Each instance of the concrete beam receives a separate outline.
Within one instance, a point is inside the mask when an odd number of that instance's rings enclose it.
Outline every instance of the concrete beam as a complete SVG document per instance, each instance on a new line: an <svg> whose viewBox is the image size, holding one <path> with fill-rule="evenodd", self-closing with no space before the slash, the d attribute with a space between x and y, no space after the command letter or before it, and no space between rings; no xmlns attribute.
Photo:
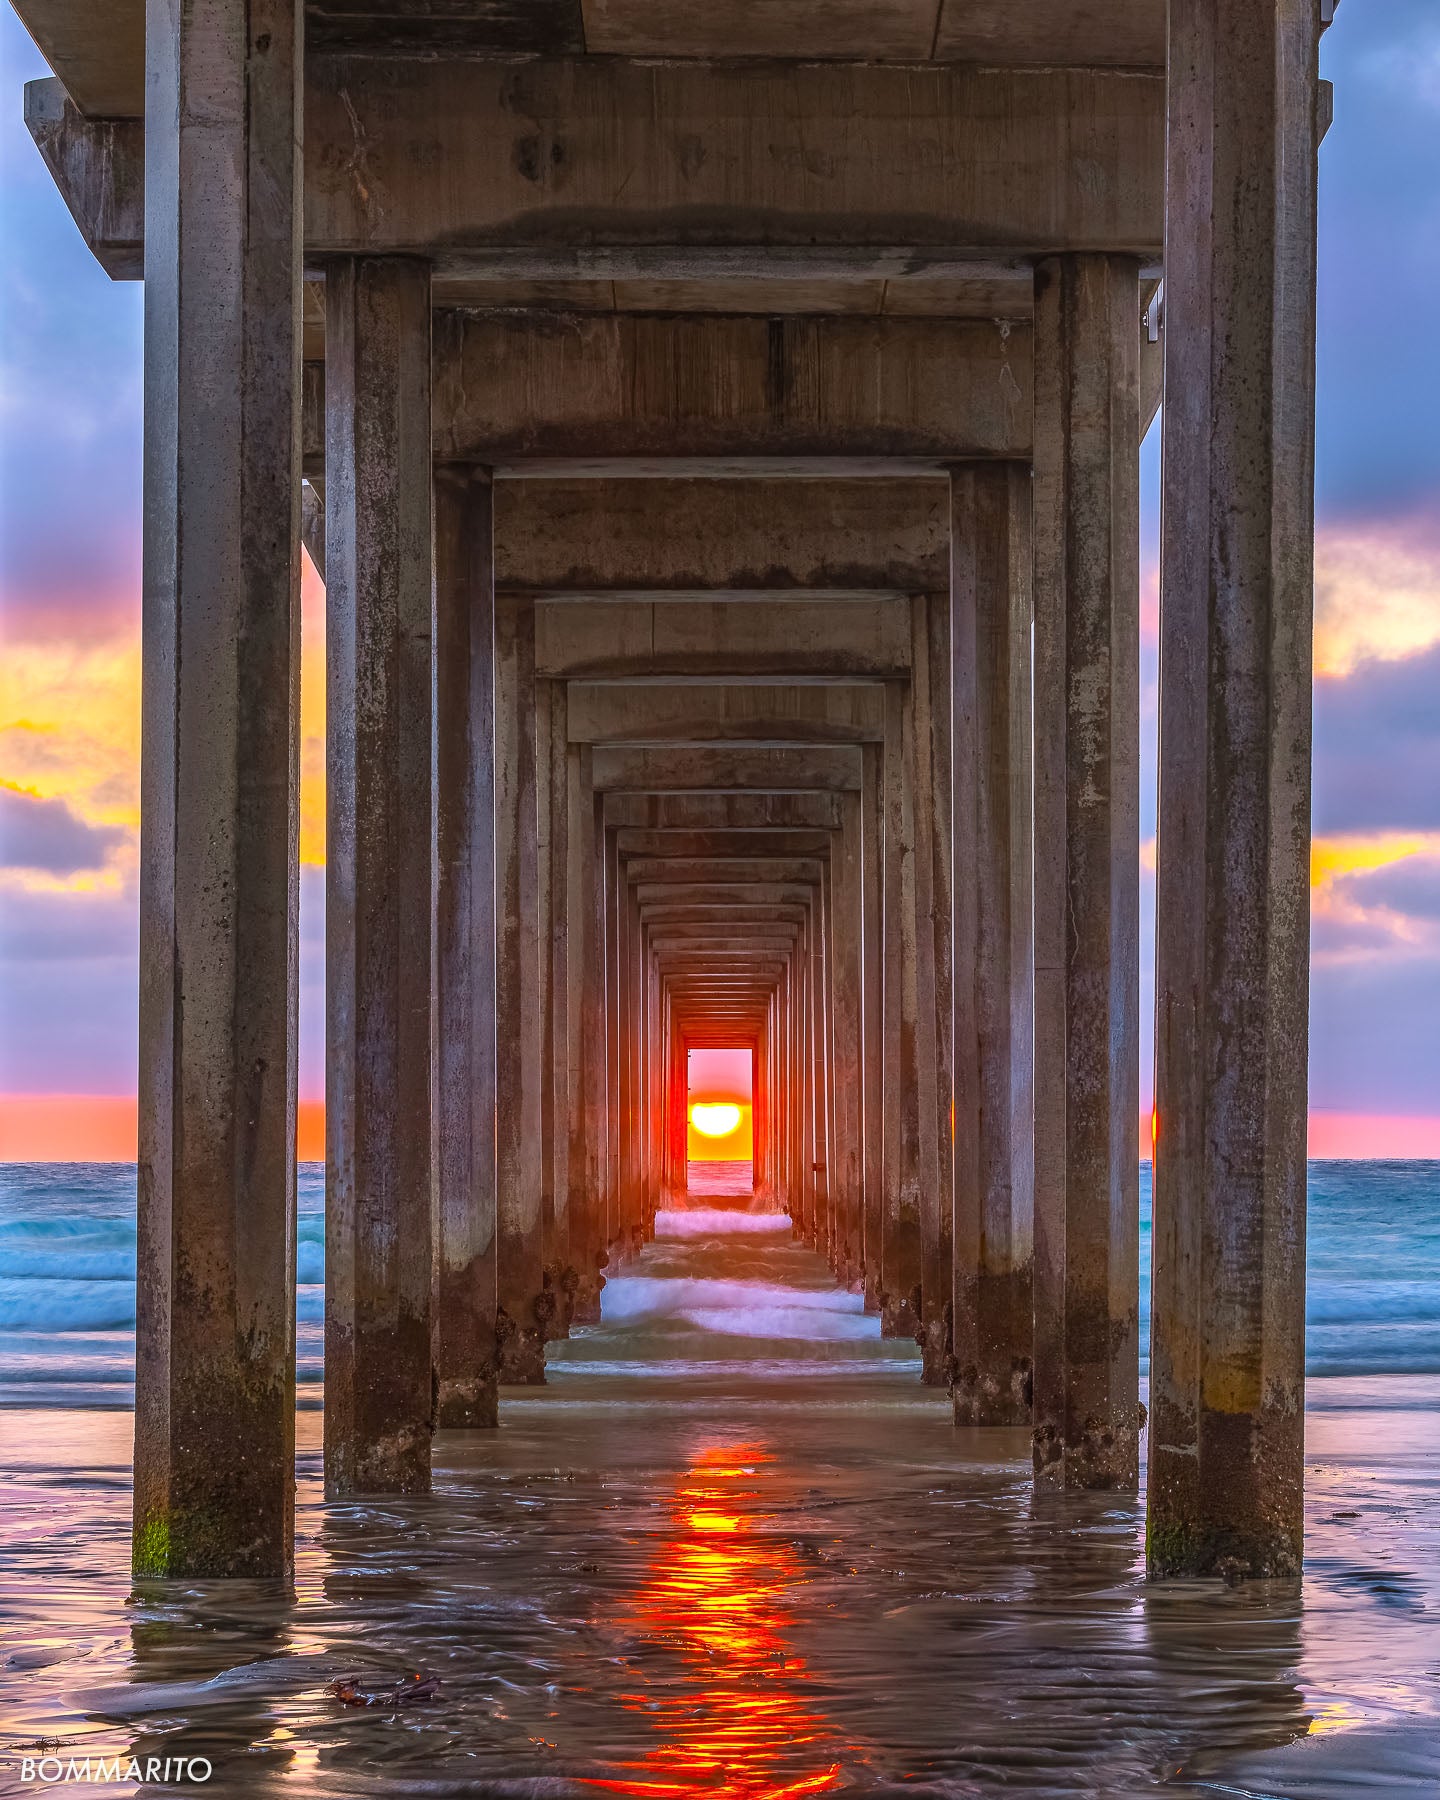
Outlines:
<svg viewBox="0 0 1440 1800"><path fill-rule="evenodd" d="M815 882L821 878L822 862L818 859L774 857L742 858L738 857L636 858L626 860L622 851L622 866L632 883L676 882L684 884L718 880L724 882L770 881Z"/></svg>
<svg viewBox="0 0 1440 1800"><path fill-rule="evenodd" d="M609 315L442 310L435 315L435 453L443 461L481 461L505 474L594 463L624 473L627 462L722 474L730 466L781 464L800 476L827 474L833 457L881 469L910 465L938 472L948 459L1029 456L1032 412L1031 327L988 320ZM323 404L322 383L312 372L306 382L307 411ZM306 424L307 469L315 473L319 438Z"/></svg>
<svg viewBox="0 0 1440 1800"><path fill-rule="evenodd" d="M831 834L827 832L743 832L731 831L693 832L661 832L621 829L616 839L620 856L668 858L692 857L707 858L720 856L758 858L775 856L828 857L831 847Z"/></svg>
<svg viewBox="0 0 1440 1800"><path fill-rule="evenodd" d="M544 314L444 311L436 315L436 452L441 458L521 466L527 461L597 457L609 459L876 457L934 462L973 457L1029 457L1032 411L1030 327L970 320Z"/></svg>
<svg viewBox="0 0 1440 1800"><path fill-rule="evenodd" d="M795 275L939 273L977 256L1001 259L1072 249L1159 255L1163 237L1163 76L1125 71L800 63L686 64L583 57L525 62L329 55L309 58L305 99L305 248L313 267L334 253L424 253L442 274L552 279L771 275ZM75 112L63 128L72 137L114 127L110 197L138 193L144 123L92 121ZM140 243L138 206L122 219L111 197L91 198L96 242L105 224Z"/></svg>
<svg viewBox="0 0 1440 1800"><path fill-rule="evenodd" d="M508 480L498 485L495 502L496 583L545 595L688 591L891 590L900 593L944 591L948 575L947 486L943 478L884 480Z"/></svg>
<svg viewBox="0 0 1440 1800"><path fill-rule="evenodd" d="M593 776L595 791L616 790L649 793L722 791L787 793L801 791L844 791L861 786L860 748L846 746L825 748L746 750L679 748L674 750L601 748L594 751Z"/></svg>
<svg viewBox="0 0 1440 1800"><path fill-rule="evenodd" d="M853 743L884 739L884 689L882 683L791 686L696 684L672 687L662 685L570 682L568 690L568 729L571 742L637 747L716 743L770 748L793 744Z"/></svg>
<svg viewBox="0 0 1440 1800"><path fill-rule="evenodd" d="M778 679L903 679L909 672L911 656L910 609L906 600L871 599L824 603L799 599L763 606L734 601L613 602L594 606L551 601L536 606L537 674L567 680L617 680L667 677L700 681L749 677L773 683Z"/></svg>
<svg viewBox="0 0 1440 1800"><path fill-rule="evenodd" d="M609 828L677 832L700 830L767 832L839 829L841 803L830 794L726 794L712 793L640 795L611 792L603 797L604 822Z"/></svg>

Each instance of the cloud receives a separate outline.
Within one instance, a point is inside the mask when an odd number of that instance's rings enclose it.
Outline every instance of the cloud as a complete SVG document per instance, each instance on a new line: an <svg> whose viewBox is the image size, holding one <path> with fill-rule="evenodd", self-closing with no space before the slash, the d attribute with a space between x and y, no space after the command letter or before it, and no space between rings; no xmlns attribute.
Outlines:
<svg viewBox="0 0 1440 1800"><path fill-rule="evenodd" d="M1312 851L1312 963L1318 969L1341 962L1389 961L1440 956L1440 834L1436 833L1403 836L1388 834L1317 840Z"/></svg>
<svg viewBox="0 0 1440 1800"><path fill-rule="evenodd" d="M1322 527L1317 536L1316 555L1314 667L1318 677L1344 677L1366 662L1399 660L1423 652L1440 642L1440 537L1431 521L1401 521L1390 525Z"/></svg>
<svg viewBox="0 0 1440 1800"><path fill-rule="evenodd" d="M1364 663L1345 679L1317 682L1314 705L1314 794L1316 831L1324 834L1440 830L1440 644L1402 660Z"/></svg>
<svg viewBox="0 0 1440 1800"><path fill-rule="evenodd" d="M89 825L76 816L64 799L46 799L18 786L0 781L0 867L63 877L103 869L112 851L129 839L125 828Z"/></svg>

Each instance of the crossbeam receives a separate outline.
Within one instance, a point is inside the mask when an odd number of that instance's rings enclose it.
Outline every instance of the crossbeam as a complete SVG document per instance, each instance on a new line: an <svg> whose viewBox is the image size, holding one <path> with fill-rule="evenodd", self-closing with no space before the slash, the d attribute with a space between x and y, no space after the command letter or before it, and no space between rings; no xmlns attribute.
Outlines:
<svg viewBox="0 0 1440 1800"><path fill-rule="evenodd" d="M668 63L617 58L538 58L530 61L310 55L304 104L306 263L318 270L326 256L356 252L424 254L445 274L552 279L778 274L777 252L786 250L793 275L918 273L972 260L1090 249L1159 256L1163 240L1164 76L1155 72L801 63ZM26 119L88 243L113 275L142 274L144 121L86 119L53 80L27 84Z"/></svg>

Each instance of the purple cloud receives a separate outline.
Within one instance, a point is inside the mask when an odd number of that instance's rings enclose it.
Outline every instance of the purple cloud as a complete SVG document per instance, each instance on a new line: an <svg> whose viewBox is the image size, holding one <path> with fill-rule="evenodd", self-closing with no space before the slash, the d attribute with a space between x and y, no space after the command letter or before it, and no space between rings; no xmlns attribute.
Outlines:
<svg viewBox="0 0 1440 1800"><path fill-rule="evenodd" d="M1320 833L1440 828L1440 645L1425 653L1397 662L1364 664L1344 680L1322 680L1315 685L1314 828Z"/></svg>
<svg viewBox="0 0 1440 1800"><path fill-rule="evenodd" d="M10 786L0 785L0 867L65 876L103 868L110 851L127 841L130 834L124 827L94 826L80 819L63 799L46 799Z"/></svg>

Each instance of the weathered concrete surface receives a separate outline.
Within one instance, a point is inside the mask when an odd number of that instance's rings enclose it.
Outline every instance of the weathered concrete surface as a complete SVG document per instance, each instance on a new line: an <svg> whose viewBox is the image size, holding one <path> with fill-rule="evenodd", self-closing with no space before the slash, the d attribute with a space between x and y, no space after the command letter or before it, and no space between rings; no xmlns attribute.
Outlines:
<svg viewBox="0 0 1440 1800"><path fill-rule="evenodd" d="M545 1274L556 1303L549 1330L556 1338L568 1335L579 1278L570 1245L570 1037L580 1026L570 983L569 847L567 692L562 683L544 683L537 705L548 709L543 770L537 780L540 802L540 858L546 889L542 915L545 928L541 967L544 984L544 1015L542 1137L545 1166L542 1192Z"/></svg>
<svg viewBox="0 0 1440 1800"><path fill-rule="evenodd" d="M1035 1040L1034 1449L1037 1481L1066 1487L1131 1488L1138 1482L1138 476L1138 267L1126 258L1068 257L1042 263L1036 279L1037 402L1034 495L1035 715Z"/></svg>
<svg viewBox="0 0 1440 1800"><path fill-rule="evenodd" d="M494 624L492 485L487 471L470 465L435 470L436 939L435 1024L437 1134L435 1355L440 1427L493 1426L498 1423L496 1339L496 1012L494 799Z"/></svg>
<svg viewBox="0 0 1440 1800"><path fill-rule="evenodd" d="M787 600L783 605L767 606L736 600L619 601L589 606L553 601L537 605L537 672L545 677L574 680L677 676L774 681L790 677L885 679L909 675L910 653L909 600L887 597L846 600Z"/></svg>
<svg viewBox="0 0 1440 1800"><path fill-rule="evenodd" d="M861 823L862 986L862 1115L864 1154L863 1256L866 1311L881 1310L883 1221L885 1203L883 941L884 866L883 787L881 777L883 746L866 746L862 753Z"/></svg>
<svg viewBox="0 0 1440 1800"><path fill-rule="evenodd" d="M1302 1553L1304 1285L1313 507L1317 15L1314 5L1267 4L1247 11L1205 3L1172 9L1171 280L1166 336L1165 499L1161 665L1164 723L1157 873L1157 1107L1154 1324L1147 1555L1153 1575L1297 1575Z"/></svg>
<svg viewBox="0 0 1440 1800"><path fill-rule="evenodd" d="M953 674L955 885L954 914L954 1333L953 1396L958 1425L1027 1425L1031 1418L1033 1162L1033 954L1031 930L1032 845L1030 472L1023 465L972 467L954 470L951 611Z"/></svg>
<svg viewBox="0 0 1440 1800"><path fill-rule="evenodd" d="M426 254L444 274L651 279L709 276L924 273L928 254L944 273L969 254L1020 255L1067 249L1158 254L1163 234L1163 76L1126 71L749 63L711 65L582 58L509 61L320 55L310 58L305 97L305 250L314 259L351 252ZM144 123L133 119L117 133L112 180L128 192L143 152ZM75 116L73 133L103 124ZM706 265L695 253L701 247L721 252Z"/></svg>
<svg viewBox="0 0 1440 1800"><path fill-rule="evenodd" d="M919 981L917 999L923 1212L921 1346L925 1384L948 1386L952 1339L953 1263L952 1019L951 782L952 753L948 596L917 596L912 602L915 803Z"/></svg>
<svg viewBox="0 0 1440 1800"><path fill-rule="evenodd" d="M432 757L432 547L429 270L409 259L360 259L332 265L327 277L327 1115L325 1480L330 1496L428 1491L432 1420L432 1133L431 1129Z"/></svg>
<svg viewBox="0 0 1440 1800"><path fill-rule="evenodd" d="M830 747L763 749L630 749L598 748L593 757L593 777L596 789L654 793L711 789L786 793L809 790L838 792L860 786L861 750L856 745Z"/></svg>
<svg viewBox="0 0 1440 1800"><path fill-rule="evenodd" d="M496 597L495 670L496 900L497 932L497 1201L500 1376L502 1383L539 1383L544 1381L544 1345L555 1301L544 1284L542 1193L544 1174L541 1126L543 1035L540 983L539 868L536 750L535 610L530 601L504 594Z"/></svg>
<svg viewBox="0 0 1440 1800"><path fill-rule="evenodd" d="M606 998L603 867L599 849L605 835L599 817L604 801L594 791L589 746L571 746L567 756L567 843L570 866L568 889L569 984L576 1023L568 1051L571 1084L569 1205L571 1257L577 1278L571 1319L582 1323L598 1321L609 1237L607 1185L609 1119L605 1107Z"/></svg>
<svg viewBox="0 0 1440 1800"><path fill-rule="evenodd" d="M803 0L779 10L758 9L733 0L698 11L675 0L544 0L521 8L500 4L468 6L458 13L450 6L423 4L385 12L348 0L308 0L308 37L313 48L476 55L548 55L576 53L698 59L748 57L920 62L931 59L1018 65L1139 68L1164 66L1164 0L1120 0L1102 9L1076 8L1071 0L1030 0L1019 10L1005 0L970 0L962 11L932 0ZM16 9L85 112L102 118L144 111L144 0L21 0Z"/></svg>
<svg viewBox="0 0 1440 1800"><path fill-rule="evenodd" d="M496 495L496 577L499 585L546 593L621 594L658 590L775 592L811 589L893 590L897 593L942 591L945 583L947 486L944 479L884 480L652 480L506 480Z"/></svg>
<svg viewBox="0 0 1440 1800"><path fill-rule="evenodd" d="M436 314L436 451L445 458L478 456L516 466L529 459L795 457L860 456L914 458L1029 455L1032 417L1031 333L1028 325L990 321L441 311Z"/></svg>
<svg viewBox="0 0 1440 1800"><path fill-rule="evenodd" d="M832 1175L835 1271L844 1285L860 1288L864 1281L864 1217L863 1027L862 799L857 791L842 798L842 822L831 858L833 885L833 1022L831 1048L835 1094L835 1153Z"/></svg>
<svg viewBox="0 0 1440 1800"><path fill-rule="evenodd" d="M642 250L659 245L921 247L1021 252L1066 249L1158 251L1162 236L1163 79L1154 74L759 62L709 66L593 58L522 63L314 57L307 87L306 246L428 249L447 272L484 263L516 274L601 273L639 275L694 271L693 258L625 264L575 254L575 244ZM548 261L529 254L501 262L485 252L554 248Z"/></svg>
<svg viewBox="0 0 1440 1800"><path fill-rule="evenodd" d="M913 704L908 686L892 682L887 689L887 731L880 776L883 814L881 947L883 1021L879 1067L883 1084L883 1202L879 1297L883 1336L914 1338L921 1324L923 1170L922 1166L915 827L913 777L915 764Z"/></svg>
<svg viewBox="0 0 1440 1800"><path fill-rule="evenodd" d="M569 683L567 725L571 741L635 747L722 744L775 749L790 744L848 743L883 740L884 685L831 683L790 686L753 683L664 685L659 684Z"/></svg>
<svg viewBox="0 0 1440 1800"><path fill-rule="evenodd" d="M251 8L233 0L153 32L150 70L166 121L149 139L149 217L152 265L146 300L138 1225L134 1565L139 1576L289 1576L292 1566L293 1509L299 541L299 247L296 144L300 58L296 7L281 0L263 7L270 39L261 49L245 33Z"/></svg>

